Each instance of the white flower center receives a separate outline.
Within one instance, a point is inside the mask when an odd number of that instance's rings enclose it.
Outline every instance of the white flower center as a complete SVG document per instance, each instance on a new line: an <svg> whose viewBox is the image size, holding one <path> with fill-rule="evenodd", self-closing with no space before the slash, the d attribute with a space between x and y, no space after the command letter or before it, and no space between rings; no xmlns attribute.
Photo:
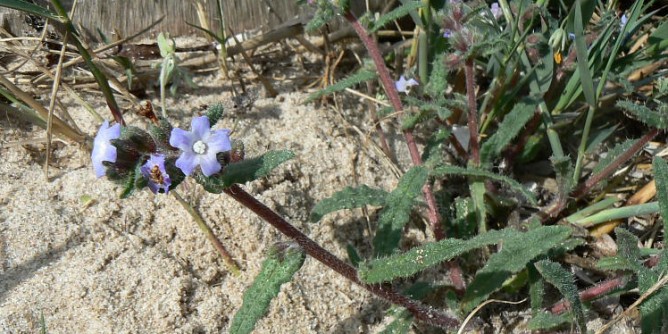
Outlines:
<svg viewBox="0 0 668 334"><path fill-rule="evenodd" d="M201 155L205 154L207 150L208 147L207 146L203 141L199 140L193 144L193 150L196 154Z"/></svg>

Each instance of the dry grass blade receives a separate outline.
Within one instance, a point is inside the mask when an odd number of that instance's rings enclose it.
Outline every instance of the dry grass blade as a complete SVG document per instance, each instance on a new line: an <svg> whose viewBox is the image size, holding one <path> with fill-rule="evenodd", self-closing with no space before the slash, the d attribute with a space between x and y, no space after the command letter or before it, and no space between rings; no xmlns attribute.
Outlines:
<svg viewBox="0 0 668 334"><path fill-rule="evenodd" d="M69 36L69 32L66 32L63 41L56 71L55 77L52 88L48 113L47 123L47 127L46 156L44 168L45 175L48 180L48 168L50 160L51 143L52 135L52 131L53 115L56 101L61 79L62 71L62 66L65 55L65 53L67 42Z"/></svg>

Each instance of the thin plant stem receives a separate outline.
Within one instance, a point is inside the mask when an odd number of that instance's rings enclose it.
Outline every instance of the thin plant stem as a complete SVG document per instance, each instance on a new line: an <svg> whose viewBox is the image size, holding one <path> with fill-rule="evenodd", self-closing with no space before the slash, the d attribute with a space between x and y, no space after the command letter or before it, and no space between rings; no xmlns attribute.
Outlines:
<svg viewBox="0 0 668 334"><path fill-rule="evenodd" d="M468 125L470 136L470 140L469 144L470 150L470 160L473 162L474 166L479 166L480 162L478 126L477 107L475 91L474 60L470 58L466 60L464 68L465 68L466 92L467 96L468 114Z"/></svg>
<svg viewBox="0 0 668 334"><path fill-rule="evenodd" d="M405 308L411 312L416 319L437 326L447 328L453 328L460 324L458 320L444 313L401 294L388 285L367 284L360 281L355 268L341 260L319 245L272 210L246 192L239 185L233 185L223 191L228 195L252 211L282 233L295 241L307 254L351 281L361 286L375 295Z"/></svg>
<svg viewBox="0 0 668 334"><path fill-rule="evenodd" d="M626 206L604 210L593 215L581 219L574 222L575 224L588 227L614 220L632 217L636 216L653 214L659 212L659 206L658 202L651 202L649 203Z"/></svg>
<svg viewBox="0 0 668 334"><path fill-rule="evenodd" d="M584 157L585 156L586 146L591 128L595 112L594 106L589 106L586 118L582 136L580 144L578 148L576 163L574 169L573 178L573 182L576 183L579 181L582 172Z"/></svg>
<svg viewBox="0 0 668 334"><path fill-rule="evenodd" d="M592 287L588 288L584 290L579 293L579 297L582 302L586 302L595 299L615 290L621 288L627 284L629 280L629 276L620 276L600 283ZM570 307L570 303L566 300L563 300L553 305L550 309L550 312L554 314L559 314L565 311Z"/></svg>
<svg viewBox="0 0 668 334"><path fill-rule="evenodd" d="M403 109L400 98L393 81L387 68L377 45L352 13L348 11L344 13L344 17L349 21L368 51L377 68L379 78L395 112L400 113ZM441 222L441 218L437 208L435 198L431 186L428 182L423 188L423 192L428 206L428 216L430 227L434 233L437 240L445 239L445 234ZM421 158L412 131L407 129L403 131L412 161L414 165L418 166L422 164Z"/></svg>
<svg viewBox="0 0 668 334"><path fill-rule="evenodd" d="M200 229L220 254L228 270L236 276L240 276L240 269L230 254L206 223L198 212L173 189L171 193L195 221Z"/></svg>

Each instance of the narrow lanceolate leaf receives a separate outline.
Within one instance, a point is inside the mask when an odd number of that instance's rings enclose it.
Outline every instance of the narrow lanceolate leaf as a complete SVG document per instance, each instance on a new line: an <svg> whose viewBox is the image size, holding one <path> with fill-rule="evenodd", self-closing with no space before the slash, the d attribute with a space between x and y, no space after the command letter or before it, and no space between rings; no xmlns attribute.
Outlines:
<svg viewBox="0 0 668 334"><path fill-rule="evenodd" d="M320 98L320 97L336 92L342 91L355 85L376 78L377 73L369 70L363 69L352 75L349 76L333 85L329 86L325 89L319 91L310 95L305 102L310 102Z"/></svg>
<svg viewBox="0 0 668 334"><path fill-rule="evenodd" d="M655 157L653 161L653 166L656 184L657 193L660 211L660 214L663 220L664 228L664 235L668 235L668 164L660 157Z"/></svg>
<svg viewBox="0 0 668 334"><path fill-rule="evenodd" d="M214 193L220 193L226 188L234 184L241 184L267 176L274 169L284 162L294 158L294 153L287 150L282 151L271 151L259 157L244 160L224 166L223 172L216 177L207 178L198 173L194 175L198 183L202 184L207 191Z"/></svg>
<svg viewBox="0 0 668 334"><path fill-rule="evenodd" d="M22 0L0 0L0 6L14 9L18 10L22 12L28 13L40 16L57 21L61 21L63 19L55 13L45 8L39 6L30 2Z"/></svg>
<svg viewBox="0 0 668 334"><path fill-rule="evenodd" d="M573 24L574 24L575 42L578 69L580 73L583 92L585 96L585 99L592 109L597 107L595 91L592 77L588 62L589 58L589 54L584 35L584 29L582 19L583 18L581 0L576 0Z"/></svg>
<svg viewBox="0 0 668 334"><path fill-rule="evenodd" d="M400 6L380 17L374 22L373 27L369 29L369 33L373 33L382 28L387 24L392 22L412 12L416 11L424 6L424 3L419 1L411 1Z"/></svg>
<svg viewBox="0 0 668 334"><path fill-rule="evenodd" d="M629 150L637 141L637 139L629 139L616 145L613 148L606 152L606 156L600 160L596 166L592 169L592 175L596 175L603 171L607 167L614 161L622 154Z"/></svg>
<svg viewBox="0 0 668 334"><path fill-rule="evenodd" d="M331 197L320 201L313 209L310 216L310 219L313 223L319 221L325 214L339 210L359 208L367 205L382 206L385 204L385 200L388 193L384 190L371 188L365 185L356 188L348 187L336 193Z"/></svg>
<svg viewBox="0 0 668 334"><path fill-rule="evenodd" d="M505 183L513 190L520 193L526 200L533 204L537 203L534 195L518 182L510 178L479 169L473 168L464 168L456 166L442 166L434 169L431 173L435 176L454 175L466 176L482 177Z"/></svg>
<svg viewBox="0 0 668 334"><path fill-rule="evenodd" d="M456 257L471 250L485 246L498 243L506 239L519 232L509 229L503 230L494 230L477 236L468 240L454 239L445 239L438 242L430 243L416 247L404 253L368 261L361 264L358 271L359 276L361 280L367 283L379 283L389 281L401 277L409 277L423 270Z"/></svg>
<svg viewBox="0 0 668 334"><path fill-rule="evenodd" d="M389 255L397 248L401 237L401 230L409 220L413 205L428 177L428 171L423 167L412 167L401 179L396 189L391 192L387 197L385 206L381 212L379 218L378 229L373 241L374 248L376 255Z"/></svg>
<svg viewBox="0 0 668 334"><path fill-rule="evenodd" d="M668 104L660 105L657 110L653 110L643 105L637 104L626 99L625 101L618 101L617 106L625 110L637 120L653 127L660 129L668 129Z"/></svg>
<svg viewBox="0 0 668 334"><path fill-rule="evenodd" d="M504 281L524 268L527 264L540 255L546 254L549 250L558 246L571 235L571 228L564 226L543 226L524 233L516 233L511 237L504 240L503 247L501 251L491 256L486 265L479 271L467 290L462 303L462 307L465 312L469 312L488 297L492 293L502 287Z"/></svg>
<svg viewBox="0 0 668 334"><path fill-rule="evenodd" d="M281 285L291 280L293 275L300 269L304 261L305 256L302 250L296 247L289 247L274 246L270 251L268 256L262 264L262 269L250 287L244 292L243 303L241 307L234 316L228 332L234 334L251 333L257 321L261 319L265 314L269 306L272 299L279 293Z"/></svg>
<svg viewBox="0 0 668 334"><path fill-rule="evenodd" d="M486 163L490 163L492 159L496 158L520 132L526 124L533 116L538 102L534 101L526 100L516 104L508 115L505 116L502 122L499 126L498 131L492 135L489 139L484 142L481 149L481 160Z"/></svg>
<svg viewBox="0 0 668 334"><path fill-rule="evenodd" d="M583 308L579 297L577 288L574 283L573 275L558 264L548 260L542 260L535 264L536 268L541 274L547 282L557 288L570 304L571 309L576 321L580 333L586 333L586 321L584 315Z"/></svg>

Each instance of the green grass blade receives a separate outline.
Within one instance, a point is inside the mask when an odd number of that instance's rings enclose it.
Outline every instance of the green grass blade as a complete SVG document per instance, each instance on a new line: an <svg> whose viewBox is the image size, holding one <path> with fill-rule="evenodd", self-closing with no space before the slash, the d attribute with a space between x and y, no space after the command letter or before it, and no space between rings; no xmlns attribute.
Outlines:
<svg viewBox="0 0 668 334"><path fill-rule="evenodd" d="M542 260L535 264L536 268L541 274L547 282L554 286L568 301L576 321L580 333L586 333L586 322L582 305L579 297L577 288L575 285L573 275L558 264L548 260Z"/></svg>
<svg viewBox="0 0 668 334"><path fill-rule="evenodd" d="M464 168L456 166L442 166L434 169L431 173L435 176L440 177L447 175L456 175L472 177L479 177L486 178L505 183L513 190L520 193L524 198L533 204L537 203L533 194L527 190L518 182L511 178L474 168Z"/></svg>
<svg viewBox="0 0 668 334"><path fill-rule="evenodd" d="M0 6L9 8L32 14L40 16L57 21L62 21L62 17L59 16L55 13L47 9L26 1L20 0L0 0Z"/></svg>
<svg viewBox="0 0 668 334"><path fill-rule="evenodd" d="M279 293L281 285L291 280L293 276L301 267L305 258L305 254L299 248L290 246L285 249L280 249L280 246L274 246L270 251L268 256L262 264L262 269L250 287L244 292L243 303L241 307L234 316L228 333L239 334L251 333L255 325L266 313L272 299Z"/></svg>
<svg viewBox="0 0 668 334"><path fill-rule="evenodd" d="M557 247L571 235L571 228L563 226L543 226L524 233L517 233L505 240L501 251L491 256L486 265L477 272L476 276L469 286L461 304L463 311L467 313L489 297L489 295L501 288L504 282L514 274L525 268L527 264L540 255L546 255L549 250Z"/></svg>
<svg viewBox="0 0 668 334"><path fill-rule="evenodd" d="M380 214L378 225L378 229L373 240L374 249L376 255L389 255L398 247L401 236L401 232L406 223L410 220L412 208L416 199L421 193L422 188L428 177L428 172L426 168L417 166L410 169L400 180L397 188L390 193L386 199L386 205L383 209Z"/></svg>
<svg viewBox="0 0 668 334"><path fill-rule="evenodd" d="M436 242L427 244L413 248L405 253L393 255L382 258L366 261L360 264L358 272L360 279L367 283L378 283L391 281L397 278L411 276L421 271L445 261L452 259L471 250L485 246L498 243L518 232L510 229L493 230L475 237L468 240L456 239L446 239Z"/></svg>
<svg viewBox="0 0 668 334"><path fill-rule="evenodd" d="M356 188L348 187L336 193L331 197L318 202L311 212L310 217L311 222L318 222L325 214L344 209L350 209L359 208L367 205L382 206L385 204L386 197L388 193L384 190L371 188L365 185Z"/></svg>
<svg viewBox="0 0 668 334"><path fill-rule="evenodd" d="M572 223L587 227L599 224L613 220L627 218L641 215L645 215L657 213L659 210L659 204L656 202L652 202L643 204L627 206L605 210L593 215L575 221Z"/></svg>

